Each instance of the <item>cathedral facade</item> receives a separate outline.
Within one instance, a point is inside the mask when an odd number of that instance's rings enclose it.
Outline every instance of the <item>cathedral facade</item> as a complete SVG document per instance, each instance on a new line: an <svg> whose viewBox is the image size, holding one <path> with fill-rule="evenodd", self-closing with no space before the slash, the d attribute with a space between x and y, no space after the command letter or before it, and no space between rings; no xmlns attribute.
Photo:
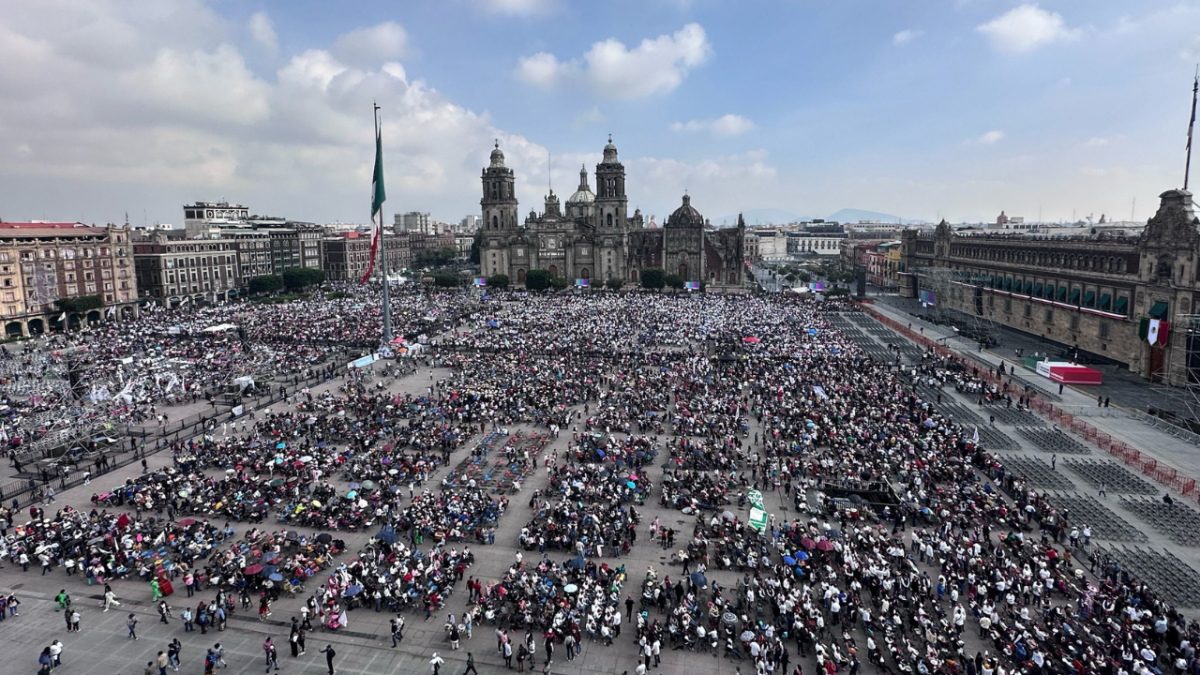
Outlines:
<svg viewBox="0 0 1200 675"><path fill-rule="evenodd" d="M552 191L545 198L543 213L532 211L520 221L513 171L505 165L505 156L498 146L491 153L490 164L482 173L482 206L480 265L483 276L506 274L513 284L523 284L528 270L546 269L554 276L571 280L586 279L597 285L611 279L622 279L628 284L638 283L642 269L661 268L685 281L704 282L709 292L740 292L743 288L745 224L740 217L737 228L712 229L684 195L682 205L658 228L648 228L639 209L629 216L624 167L610 138L603 151L603 161L595 167L595 192L589 184L586 167L581 168L579 188L563 204Z"/></svg>

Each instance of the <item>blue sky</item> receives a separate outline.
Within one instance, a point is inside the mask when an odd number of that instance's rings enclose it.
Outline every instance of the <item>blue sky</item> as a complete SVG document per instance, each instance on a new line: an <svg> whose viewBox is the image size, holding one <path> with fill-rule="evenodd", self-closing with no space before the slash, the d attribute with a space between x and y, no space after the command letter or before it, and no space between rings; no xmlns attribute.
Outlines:
<svg viewBox="0 0 1200 675"><path fill-rule="evenodd" d="M393 2L142 0L11 0L0 6L0 60L17 66L0 70L0 218L73 220L178 222L183 202L224 197L261 212L320 222L365 220L372 147L370 101L383 105L389 213L422 209L445 221L478 211L479 172L496 137L517 173L522 210L541 209L550 155L556 193L572 192L581 163L593 167L610 132L628 169L631 204L660 217L676 207L684 188L707 216L767 208L820 217L849 206L927 219L990 220L1000 211L1049 220L1101 215L1148 218L1161 191L1180 186L1192 73L1200 55L1200 2L1021 2L986 0L865 1L725 0L456 0Z"/></svg>

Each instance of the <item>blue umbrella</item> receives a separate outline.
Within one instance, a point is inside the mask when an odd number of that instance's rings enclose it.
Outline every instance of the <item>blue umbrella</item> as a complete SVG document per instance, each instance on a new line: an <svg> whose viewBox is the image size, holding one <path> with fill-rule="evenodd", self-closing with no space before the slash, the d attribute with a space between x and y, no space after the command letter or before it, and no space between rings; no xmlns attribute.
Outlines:
<svg viewBox="0 0 1200 675"><path fill-rule="evenodd" d="M500 326L497 322L493 320L488 320L488 325L494 328L498 328Z"/></svg>
<svg viewBox="0 0 1200 675"><path fill-rule="evenodd" d="M831 529L826 533L829 538L839 538L841 535L840 531L835 529Z"/></svg>
<svg viewBox="0 0 1200 675"><path fill-rule="evenodd" d="M707 587L707 581L705 577L702 573L698 572L693 572L690 576L691 581L693 586L700 587Z"/></svg>
<svg viewBox="0 0 1200 675"><path fill-rule="evenodd" d="M287 446L285 442L281 442L277 444L276 448L279 449L283 449Z"/></svg>
<svg viewBox="0 0 1200 675"><path fill-rule="evenodd" d="M632 481L627 481L626 484L630 489L634 489L638 486Z"/></svg>
<svg viewBox="0 0 1200 675"><path fill-rule="evenodd" d="M807 332L811 335L815 335L819 332L814 328L810 328Z"/></svg>
<svg viewBox="0 0 1200 675"><path fill-rule="evenodd" d="M797 561L793 558L789 556L785 556L782 561L789 566L794 566Z"/></svg>
<svg viewBox="0 0 1200 675"><path fill-rule="evenodd" d="M794 557L798 560L807 560L809 557L809 553L802 551L798 551L794 553Z"/></svg>
<svg viewBox="0 0 1200 675"><path fill-rule="evenodd" d="M389 528L383 528L375 537L375 538L389 545L394 544L398 541L398 537L393 529Z"/></svg>
<svg viewBox="0 0 1200 675"><path fill-rule="evenodd" d="M596 451L597 455L601 458L604 458L606 455L605 451L601 449L597 449Z"/></svg>
<svg viewBox="0 0 1200 675"><path fill-rule="evenodd" d="M586 562L582 556L579 556L567 562L569 566L575 569L582 569L586 566Z"/></svg>
<svg viewBox="0 0 1200 675"><path fill-rule="evenodd" d="M344 597L352 597L362 592L363 589L361 585L356 585L349 586L344 593Z"/></svg>

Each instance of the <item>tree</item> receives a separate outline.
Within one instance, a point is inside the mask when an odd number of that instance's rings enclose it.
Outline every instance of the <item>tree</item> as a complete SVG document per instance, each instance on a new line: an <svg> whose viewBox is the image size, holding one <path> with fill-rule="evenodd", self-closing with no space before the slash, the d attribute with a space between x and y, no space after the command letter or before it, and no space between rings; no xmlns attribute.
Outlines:
<svg viewBox="0 0 1200 675"><path fill-rule="evenodd" d="M613 278L606 281L605 284L610 290L616 291L620 291L625 282L621 279L617 278Z"/></svg>
<svg viewBox="0 0 1200 675"><path fill-rule="evenodd" d="M104 305L101 295L89 295L72 298L67 298L56 300L53 302L60 311L68 313L81 313L96 309L101 309Z"/></svg>
<svg viewBox="0 0 1200 675"><path fill-rule="evenodd" d="M659 268L649 268L640 271L640 283L643 288L654 290L662 289L665 285L665 273L663 269Z"/></svg>
<svg viewBox="0 0 1200 675"><path fill-rule="evenodd" d="M557 290L561 290L567 288L570 283L566 278L558 277L553 277L550 282L552 287Z"/></svg>
<svg viewBox="0 0 1200 675"><path fill-rule="evenodd" d="M683 289L685 281L676 274L669 274L664 277L664 284L668 287L678 290Z"/></svg>
<svg viewBox="0 0 1200 675"><path fill-rule="evenodd" d="M543 269L535 269L527 271L525 279L525 285L527 289L537 291L544 290L550 287L552 278L549 270Z"/></svg>
<svg viewBox="0 0 1200 675"><path fill-rule="evenodd" d="M801 270L796 275L799 281L806 284L811 281L811 275L808 271Z"/></svg>
<svg viewBox="0 0 1200 675"><path fill-rule="evenodd" d="M510 282L508 275L498 274L487 278L487 286L491 288L505 289L509 286Z"/></svg>
<svg viewBox="0 0 1200 675"><path fill-rule="evenodd" d="M784 279L790 283L794 283L798 278L796 274L792 273L788 273Z"/></svg>
<svg viewBox="0 0 1200 675"><path fill-rule="evenodd" d="M435 284L439 287L447 288L457 286L459 282L458 276L450 272L441 272L434 275Z"/></svg>
<svg viewBox="0 0 1200 675"><path fill-rule="evenodd" d="M248 286L251 293L258 294L275 292L284 288L284 280L282 276L278 275L261 275L250 278Z"/></svg>
<svg viewBox="0 0 1200 675"><path fill-rule="evenodd" d="M417 251L414 257L416 267L441 267L451 264L457 257L457 250L451 246L446 246L433 249L424 249Z"/></svg>
<svg viewBox="0 0 1200 675"><path fill-rule="evenodd" d="M480 255L482 243L482 228L476 231L473 237L469 255L469 260L473 265L479 265L481 259Z"/></svg>
<svg viewBox="0 0 1200 675"><path fill-rule="evenodd" d="M283 285L290 290L296 290L323 283L325 276L324 272L318 269L306 268L294 268L285 270L282 274Z"/></svg>

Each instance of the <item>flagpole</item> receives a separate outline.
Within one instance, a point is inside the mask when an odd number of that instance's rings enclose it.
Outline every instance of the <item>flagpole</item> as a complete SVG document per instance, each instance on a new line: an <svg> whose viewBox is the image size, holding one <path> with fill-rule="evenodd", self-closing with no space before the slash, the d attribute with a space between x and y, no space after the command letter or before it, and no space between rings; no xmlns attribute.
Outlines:
<svg viewBox="0 0 1200 675"><path fill-rule="evenodd" d="M1197 97L1198 90L1200 90L1200 66L1198 66L1196 75L1193 86L1193 97L1191 113L1188 132L1187 153L1185 169L1185 178L1183 188L1186 192L1188 188L1190 175L1190 163L1192 148L1192 139L1194 124L1196 119Z"/></svg>
<svg viewBox="0 0 1200 675"><path fill-rule="evenodd" d="M383 346L390 346L393 338L390 314L390 284L388 278L388 272L386 242L383 230L383 213L381 207L376 225L382 250L380 263L383 282L383 305L382 309L383 315ZM375 128L377 139L380 134L380 125L378 112L380 108L375 102L374 106Z"/></svg>

